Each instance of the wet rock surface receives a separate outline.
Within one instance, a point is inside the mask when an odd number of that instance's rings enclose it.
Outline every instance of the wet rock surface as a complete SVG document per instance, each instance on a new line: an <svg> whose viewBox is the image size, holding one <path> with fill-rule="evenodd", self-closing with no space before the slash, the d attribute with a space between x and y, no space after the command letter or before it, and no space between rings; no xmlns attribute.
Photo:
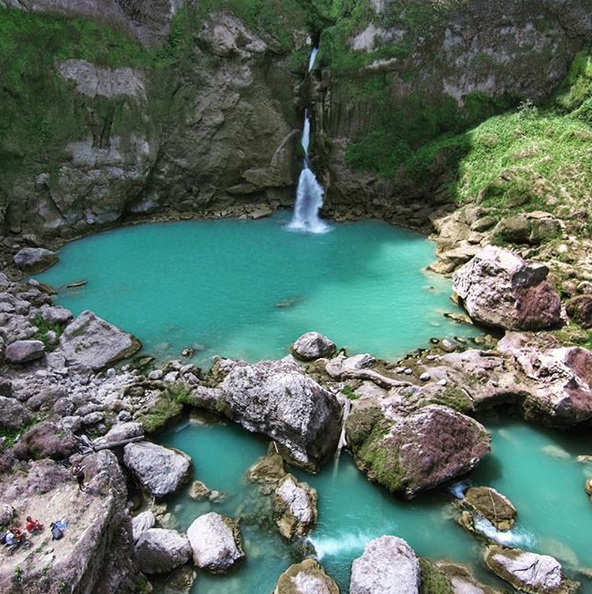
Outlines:
<svg viewBox="0 0 592 594"><path fill-rule="evenodd" d="M462 526L473 532L479 532L478 527L474 526L477 519L484 518L499 531L507 531L512 529L516 521L517 511L508 498L503 495L491 487L472 487L467 490L463 499L459 504L464 511L459 520Z"/></svg>
<svg viewBox="0 0 592 594"><path fill-rule="evenodd" d="M317 508L318 498L316 490L303 483L296 480L292 475L288 474L280 482L274 492L274 515L275 521L283 537L289 540L306 535L311 531L316 523L318 514Z"/></svg>

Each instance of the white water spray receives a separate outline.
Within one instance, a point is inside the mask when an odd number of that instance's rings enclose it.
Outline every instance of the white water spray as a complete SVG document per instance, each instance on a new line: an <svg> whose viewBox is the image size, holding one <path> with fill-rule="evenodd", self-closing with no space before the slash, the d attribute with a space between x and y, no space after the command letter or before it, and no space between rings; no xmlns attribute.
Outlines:
<svg viewBox="0 0 592 594"><path fill-rule="evenodd" d="M326 232L330 229L319 217L318 213L323 203L324 191L310 168L309 155L311 122L308 110L306 110L304 120L301 142L304 154L304 166L299 178L296 200L293 217L289 227L290 229L318 234ZM308 71L312 70L318 50L314 48L310 57Z"/></svg>
<svg viewBox="0 0 592 594"><path fill-rule="evenodd" d="M486 518L476 515L474 522L474 527L477 532L482 534L497 543L504 546L521 547L533 548L534 543L534 539L533 535L525 531L519 529L515 529L508 531L500 531L490 522Z"/></svg>

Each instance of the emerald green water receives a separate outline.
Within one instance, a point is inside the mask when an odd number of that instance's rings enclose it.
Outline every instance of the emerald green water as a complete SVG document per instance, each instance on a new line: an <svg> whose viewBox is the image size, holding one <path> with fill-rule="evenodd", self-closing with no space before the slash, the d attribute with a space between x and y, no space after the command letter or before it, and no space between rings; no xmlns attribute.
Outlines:
<svg viewBox="0 0 592 594"><path fill-rule="evenodd" d="M583 592L591 594L592 584L578 575L578 568L592 568L590 537L592 533L592 508L583 488L585 478L592 475L592 465L578 463L575 456L592 452L582 440L530 427L516 419L485 421L493 436L493 453L471 477L474 484L492 485L510 498L519 510L519 521L510 538L510 543L536 552L550 554L561 560L570 575L583 581ZM319 494L319 523L309 539L327 572L338 582L342 593L348 592L351 561L361 554L367 541L386 533L404 537L418 553L434 560L447 559L468 564L480 579L494 585L500 585L485 569L481 560L482 545L452 520L452 496L445 491L425 495L412 502L399 501L383 489L366 481L345 452L339 461L331 461L318 476L296 471L298 477L316 488ZM265 518L253 489L245 480L246 471L266 450L266 442L232 425L200 425L189 423L162 436L165 445L182 449L191 455L195 464L195 476L211 488L227 492L229 496L221 503L195 502L182 492L171 499L169 509L175 513L182 531L200 514L215 511L240 518L247 556L247 563L228 576L212 576L200 573L193 590L197 594L228 594L232 593L271 594L282 570L301 558L302 553L290 548L269 524L257 525ZM553 457L547 450L555 448ZM563 457L554 457L561 450Z"/></svg>
<svg viewBox="0 0 592 594"><path fill-rule="evenodd" d="M147 351L160 357L178 357L183 347L194 346L201 350L195 360L204 365L216 354L253 361L284 356L290 344L303 333L315 329L353 352L368 352L391 359L428 343L429 338L474 333L470 328L445 319L443 313L457 310L449 298L451 291L449 280L422 271L434 258L433 245L422 236L375 221L335 225L329 234L307 235L286 231L287 216L281 214L261 221L222 220L151 224L109 231L68 244L61 250L59 264L36 277L61 288L57 301L77 314L86 308L140 338ZM81 279L88 281L86 286L66 290L63 285Z"/></svg>

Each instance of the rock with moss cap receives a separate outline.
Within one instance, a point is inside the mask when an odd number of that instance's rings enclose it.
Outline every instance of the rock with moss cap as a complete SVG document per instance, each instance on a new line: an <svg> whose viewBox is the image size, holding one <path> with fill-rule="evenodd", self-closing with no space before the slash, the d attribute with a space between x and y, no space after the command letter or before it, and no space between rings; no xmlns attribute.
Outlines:
<svg viewBox="0 0 592 594"><path fill-rule="evenodd" d="M331 355L335 352L336 348L335 344L329 339L323 335L317 332L308 332L297 339L291 347L291 352L295 357L304 361L311 361L323 357L327 357Z"/></svg>
<svg viewBox="0 0 592 594"><path fill-rule="evenodd" d="M197 518L189 527L187 534L193 553L194 562L197 567L215 573L225 573L246 557L242 545L242 539L237 522L225 516L212 512Z"/></svg>
<svg viewBox="0 0 592 594"><path fill-rule="evenodd" d="M430 489L471 471L490 450L490 437L486 429L474 419L447 407L439 405L428 405L414 412L407 412L403 409L389 409L387 401L381 406L374 404L356 407L347 419L346 426L347 442L354 455L358 467L368 474L370 479L407 498L411 498L424 490Z"/></svg>
<svg viewBox="0 0 592 594"><path fill-rule="evenodd" d="M483 486L479 487L472 487L467 490L463 499L460 503L461 507L466 511L469 517L462 515L459 523L471 531L475 531L474 521L476 516L480 516L485 518L498 530L503 531L507 531L512 529L515 523L517 511L509 499L491 487ZM463 521L464 516L468 521Z"/></svg>
<svg viewBox="0 0 592 594"><path fill-rule="evenodd" d="M352 567L350 587L350 594L419 594L421 579L420 563L418 557L404 539L393 536L383 536L367 544L362 556L354 560Z"/></svg>
<svg viewBox="0 0 592 594"><path fill-rule="evenodd" d="M562 567L558 561L549 555L541 555L516 549L508 549L493 544L486 550L485 561L490 570L518 590L530 594L572 594L579 588L579 583L569 580L564 573Z"/></svg>
<svg viewBox="0 0 592 594"><path fill-rule="evenodd" d="M509 329L535 330L548 328L558 325L561 320L561 302L559 297L546 280L549 270L542 264L528 263L517 254L510 251L490 245L482 249L466 264L453 274L453 288L472 319L485 325Z"/></svg>
<svg viewBox="0 0 592 594"><path fill-rule="evenodd" d="M315 559L308 558L302 562L291 566L281 575L274 591L274 594L339 594L339 588L332 578L327 575L319 563Z"/></svg>

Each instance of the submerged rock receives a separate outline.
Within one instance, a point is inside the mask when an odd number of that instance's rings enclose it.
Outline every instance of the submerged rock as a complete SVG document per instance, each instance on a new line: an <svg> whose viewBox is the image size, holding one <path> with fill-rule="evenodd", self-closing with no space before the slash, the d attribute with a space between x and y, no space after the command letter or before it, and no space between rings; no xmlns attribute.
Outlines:
<svg viewBox="0 0 592 594"><path fill-rule="evenodd" d="M418 557L408 544L402 539L392 536L383 536L367 544L362 556L354 560L352 567L350 587L350 594L419 594L420 582L420 566Z"/></svg>
<svg viewBox="0 0 592 594"><path fill-rule="evenodd" d="M281 481L274 493L274 519L283 537L290 540L296 537L302 537L309 533L316 523L318 514L317 509L318 498L316 490L304 483L297 481L292 475L288 474Z"/></svg>
<svg viewBox="0 0 592 594"><path fill-rule="evenodd" d="M436 565L449 579L454 594L502 594L497 590L479 582L472 574L467 567L460 565L447 562L440 562Z"/></svg>
<svg viewBox="0 0 592 594"><path fill-rule="evenodd" d="M144 488L154 497L161 498L174 492L187 482L190 476L192 464L190 458L187 454L152 443L143 442L127 444L124 448L124 463Z"/></svg>
<svg viewBox="0 0 592 594"><path fill-rule="evenodd" d="M438 405L428 405L415 412L408 413L396 411L382 410L378 405L357 407L346 421L347 442L354 455L357 465L373 480L395 493L411 498L421 491L432 488L472 470L490 450L490 437L486 429L474 419L447 407Z"/></svg>
<svg viewBox="0 0 592 594"><path fill-rule="evenodd" d="M152 574L168 573L188 562L191 556L191 549L188 539L174 530L152 528L143 532L139 537L135 545L135 555L140 569L143 573Z"/></svg>
<svg viewBox="0 0 592 594"><path fill-rule="evenodd" d="M60 347L69 363L75 363L84 365L96 371L104 368L120 360L131 356L141 348L141 344L134 336L119 329L87 310L83 312L72 322L66 327L60 339Z"/></svg>
<svg viewBox="0 0 592 594"><path fill-rule="evenodd" d="M201 516L194 520L187 532L193 555L194 563L198 568L205 569L213 573L224 573L236 564L244 559L245 555L242 546L242 539L238 525L233 519L212 512Z"/></svg>
<svg viewBox="0 0 592 594"><path fill-rule="evenodd" d="M502 579L509 583L518 590L531 594L571 594L578 589L579 584L568 579L565 575L559 562L551 556L537 554L516 549L507 549L493 544L486 550L485 561L490 570Z"/></svg>
<svg viewBox="0 0 592 594"><path fill-rule="evenodd" d="M497 530L504 531L511 530L515 523L517 511L509 499L491 487L472 487L467 490L463 499L460 505L467 510L473 521L467 524L461 520L461 525L474 532L474 516L477 514L487 519Z"/></svg>
<svg viewBox="0 0 592 594"><path fill-rule="evenodd" d="M309 377L291 356L277 361L264 361L251 365L244 362L222 361L218 370L227 372L218 392L212 391L213 398L209 405L222 412L250 431L264 433L286 449L293 463L302 467L315 470L335 450L341 430L341 408L335 396Z"/></svg>
<svg viewBox="0 0 592 594"><path fill-rule="evenodd" d="M40 272L53 265L58 261L58 256L56 252L41 248L26 247L20 250L14 257L14 263L25 272L30 273L35 273Z"/></svg>
<svg viewBox="0 0 592 594"><path fill-rule="evenodd" d="M473 258L453 275L453 288L472 319L485 325L510 329L536 330L553 327L560 323L561 303L559 297L546 280L549 271L547 267L541 264L529 264L518 255L505 249L489 245L477 253Z"/></svg>
<svg viewBox="0 0 592 594"><path fill-rule="evenodd" d="M337 585L324 571L320 564L314 559L308 558L302 562L291 566L281 575L274 591L274 594L339 594L339 589Z"/></svg>
<svg viewBox="0 0 592 594"><path fill-rule="evenodd" d="M8 361L12 363L24 363L36 360L42 358L45 352L45 346L43 342L39 340L17 340L6 347L5 352L5 356Z"/></svg>
<svg viewBox="0 0 592 594"><path fill-rule="evenodd" d="M311 361L323 357L327 357L331 355L335 352L336 348L335 344L325 336L317 332L309 332L299 337L291 347L291 351L294 356L304 361Z"/></svg>

